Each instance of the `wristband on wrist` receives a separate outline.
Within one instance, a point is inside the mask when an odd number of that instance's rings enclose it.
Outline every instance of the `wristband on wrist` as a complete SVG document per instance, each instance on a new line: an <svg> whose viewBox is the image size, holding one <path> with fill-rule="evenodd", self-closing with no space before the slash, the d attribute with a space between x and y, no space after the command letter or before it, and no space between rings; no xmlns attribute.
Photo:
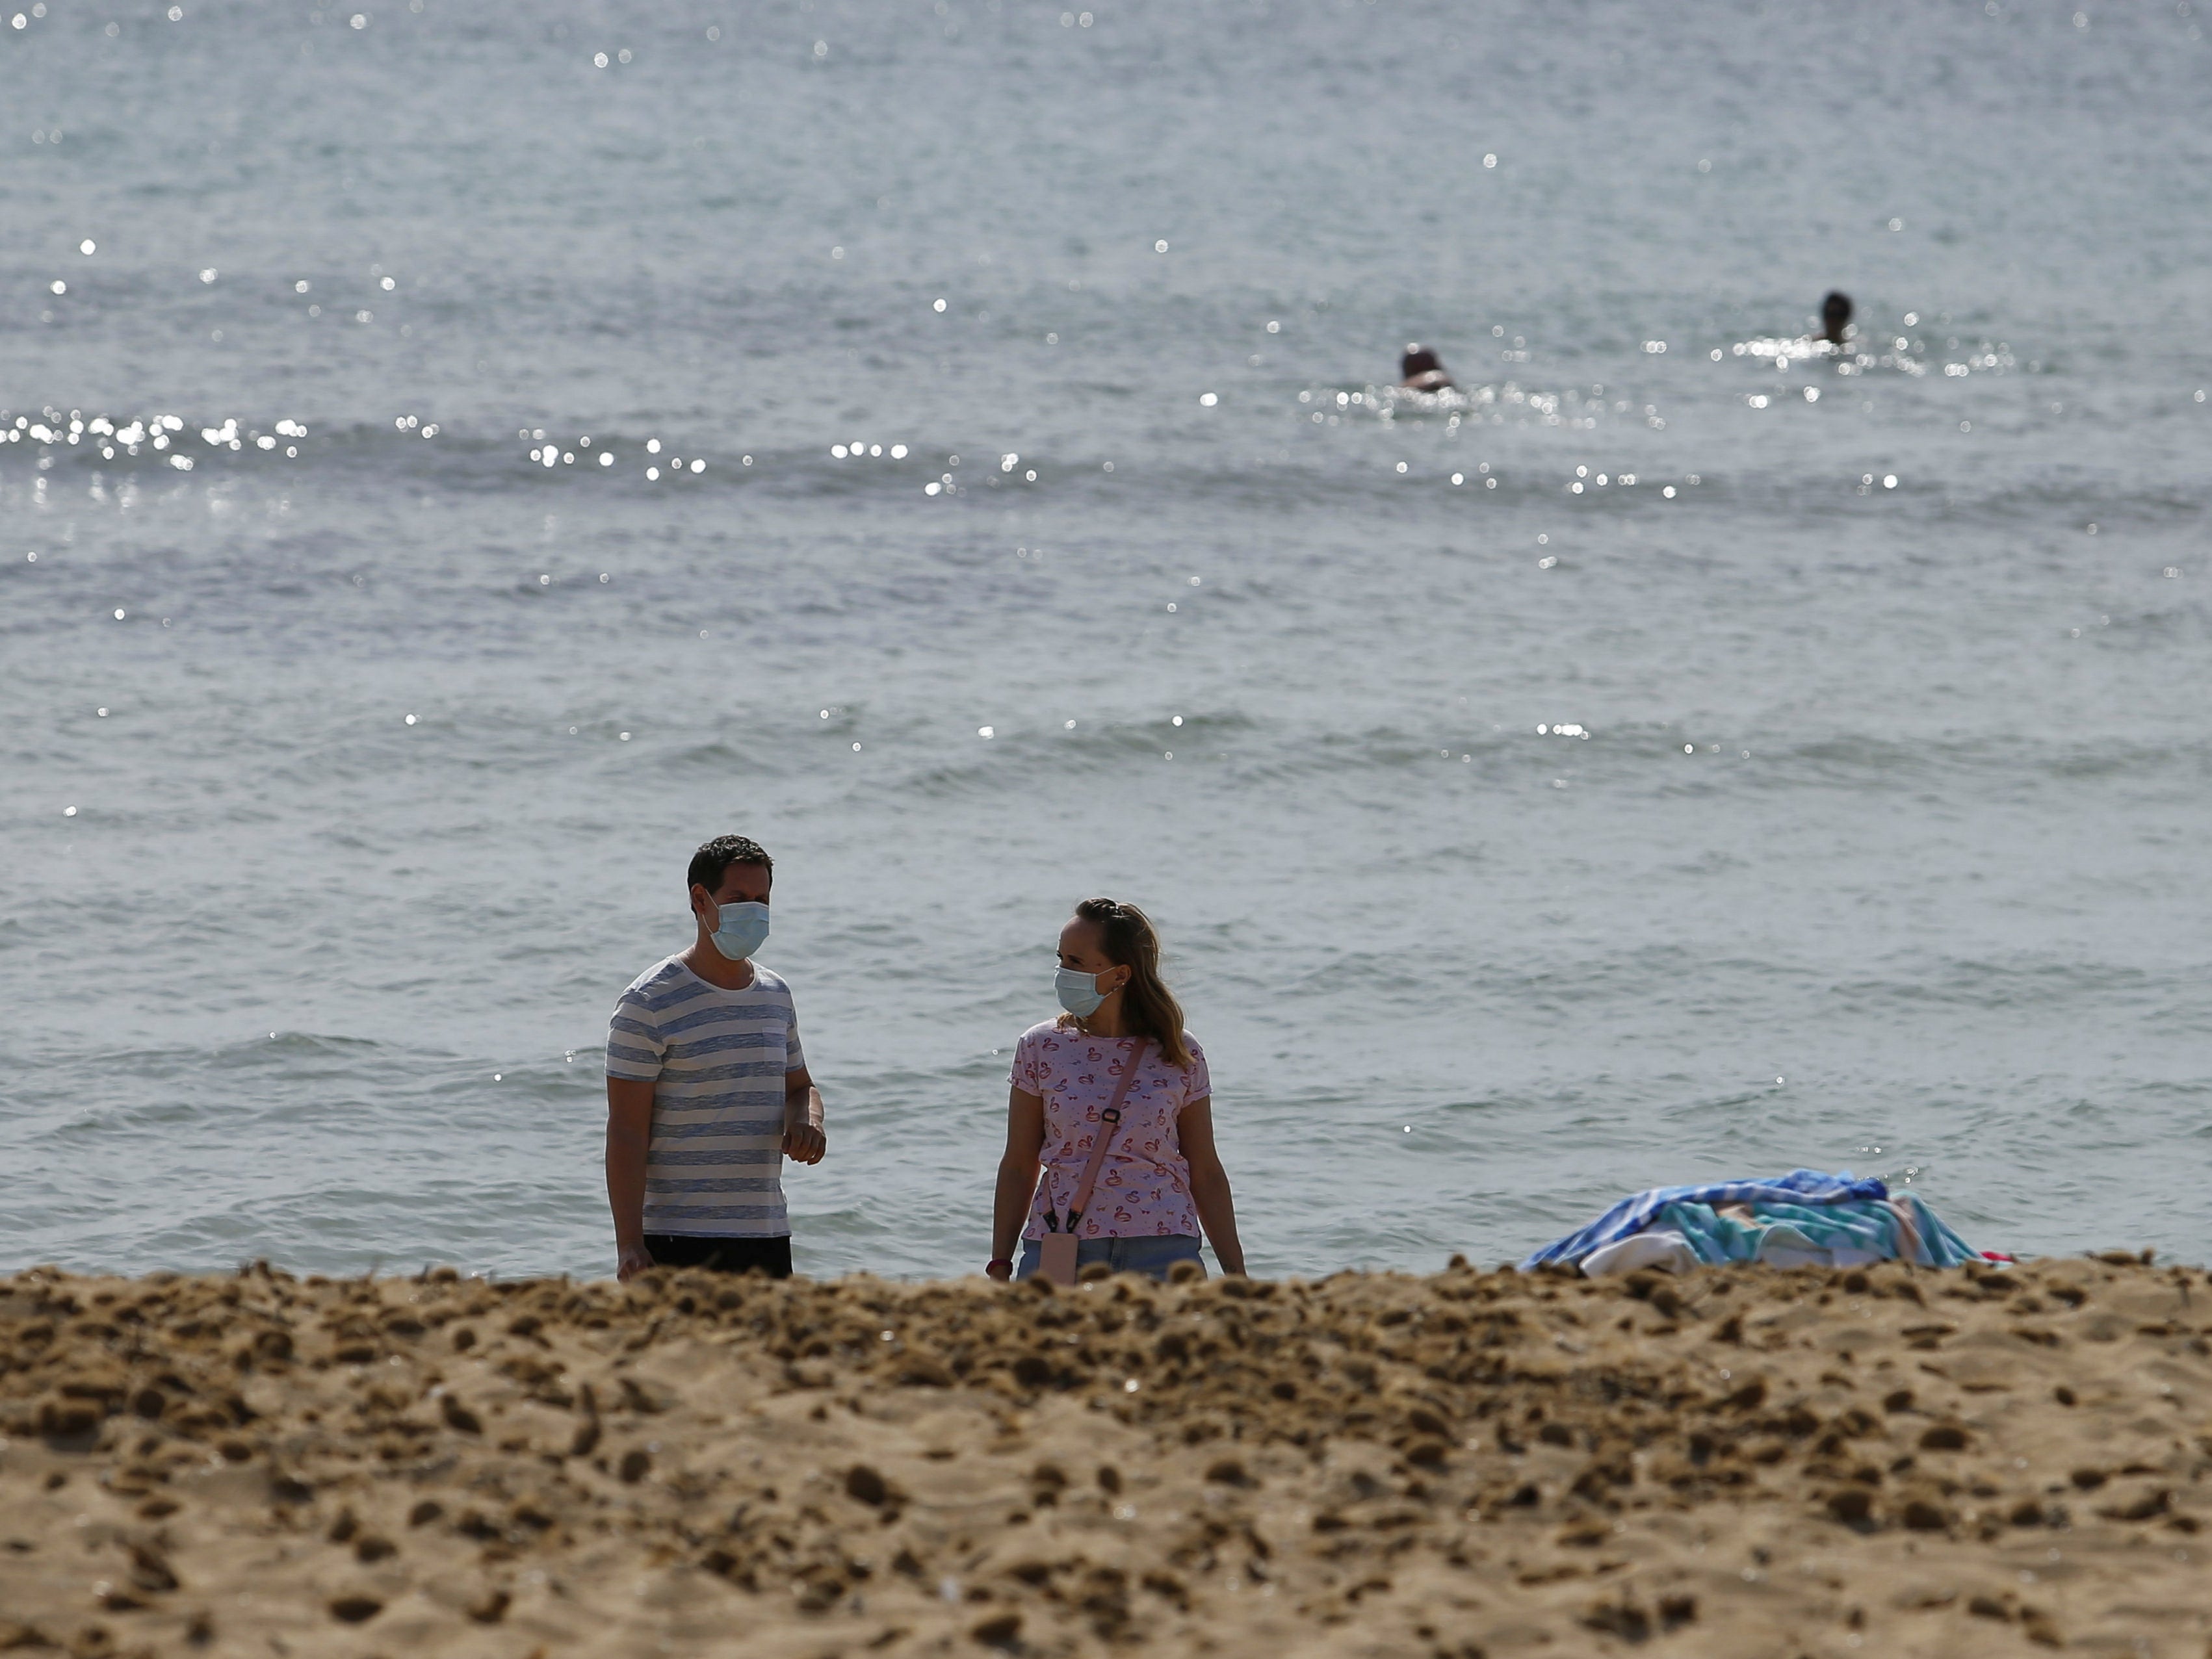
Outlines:
<svg viewBox="0 0 2212 1659"><path fill-rule="evenodd" d="M1003 1267L1012 1271L1014 1263L1008 1258L994 1258L986 1264L987 1274L993 1268Z"/></svg>

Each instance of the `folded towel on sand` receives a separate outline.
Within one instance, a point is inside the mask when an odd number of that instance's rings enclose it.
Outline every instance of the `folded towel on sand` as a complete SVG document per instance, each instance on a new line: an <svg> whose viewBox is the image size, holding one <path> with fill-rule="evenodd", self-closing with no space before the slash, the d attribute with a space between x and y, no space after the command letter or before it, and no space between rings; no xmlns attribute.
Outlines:
<svg viewBox="0 0 2212 1659"><path fill-rule="evenodd" d="M1913 1192L1893 1195L1881 1180L1799 1169L1775 1178L1652 1189L1623 1200L1589 1225L1531 1254L1522 1270L1555 1262L1574 1263L1589 1275L1648 1266L1682 1270L1692 1266L1757 1262L1777 1266L1856 1266L1893 1258L1936 1268L1982 1259Z"/></svg>

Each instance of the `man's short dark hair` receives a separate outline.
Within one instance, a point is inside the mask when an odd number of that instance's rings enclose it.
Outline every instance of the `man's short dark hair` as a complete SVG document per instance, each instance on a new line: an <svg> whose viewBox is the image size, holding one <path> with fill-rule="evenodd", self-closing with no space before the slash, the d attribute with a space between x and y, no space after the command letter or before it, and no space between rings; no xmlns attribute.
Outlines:
<svg viewBox="0 0 2212 1659"><path fill-rule="evenodd" d="M699 847L690 863L687 887L703 887L710 895L717 892L727 869L732 865L758 866L773 874L773 860L764 849L749 838L727 834L710 840Z"/></svg>

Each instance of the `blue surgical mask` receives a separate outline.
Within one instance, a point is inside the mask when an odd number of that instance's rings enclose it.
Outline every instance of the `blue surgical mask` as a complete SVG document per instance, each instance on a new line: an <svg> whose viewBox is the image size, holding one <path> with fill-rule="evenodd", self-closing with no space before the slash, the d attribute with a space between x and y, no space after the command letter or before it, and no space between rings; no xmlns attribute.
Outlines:
<svg viewBox="0 0 2212 1659"><path fill-rule="evenodd" d="M732 961L743 960L751 956L769 936L769 912L767 905L756 902L733 902L720 905L720 924L710 936L719 952Z"/></svg>
<svg viewBox="0 0 2212 1659"><path fill-rule="evenodd" d="M1097 976L1062 968L1056 974L1055 988L1059 1002L1069 1013L1079 1019L1090 1017L1103 1003L1105 996L1097 987Z"/></svg>

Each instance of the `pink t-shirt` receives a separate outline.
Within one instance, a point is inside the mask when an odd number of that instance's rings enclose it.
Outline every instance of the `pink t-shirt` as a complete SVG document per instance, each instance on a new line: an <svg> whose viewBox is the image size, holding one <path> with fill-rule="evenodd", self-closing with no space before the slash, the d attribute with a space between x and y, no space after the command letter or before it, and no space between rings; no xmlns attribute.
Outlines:
<svg viewBox="0 0 2212 1659"><path fill-rule="evenodd" d="M1046 1125L1041 1156L1045 1169L1024 1237L1042 1238L1048 1207L1065 1217L1092 1151L1102 1111L1109 1106L1133 1050L1142 1042L1143 1061L1121 1108L1121 1116L1077 1237L1200 1236L1200 1223L1189 1190L1189 1168L1181 1149L1176 1122L1184 1107L1210 1097L1210 1079L1202 1050L1185 1034L1192 1062L1186 1070L1167 1064L1157 1043L1146 1039L1095 1038L1048 1020L1024 1032L1017 1045L1010 1080L1013 1087L1042 1097Z"/></svg>

